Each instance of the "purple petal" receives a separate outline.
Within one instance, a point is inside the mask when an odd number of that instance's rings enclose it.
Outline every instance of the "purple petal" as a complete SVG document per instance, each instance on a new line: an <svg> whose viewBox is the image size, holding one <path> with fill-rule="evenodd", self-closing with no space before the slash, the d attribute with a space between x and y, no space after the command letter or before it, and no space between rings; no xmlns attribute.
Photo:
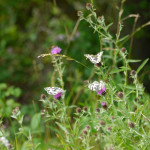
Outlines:
<svg viewBox="0 0 150 150"><path fill-rule="evenodd" d="M54 96L55 99L59 99L62 95L62 92L59 93L55 95Z"/></svg>
<svg viewBox="0 0 150 150"><path fill-rule="evenodd" d="M60 48L56 46L57 47L52 48L51 51L52 54L59 54L61 52L61 48Z"/></svg>
<svg viewBox="0 0 150 150"><path fill-rule="evenodd" d="M100 95L104 94L106 91L105 85L101 90L99 90L97 94Z"/></svg>
<svg viewBox="0 0 150 150"><path fill-rule="evenodd" d="M105 102L101 102L101 105L104 106L106 105Z"/></svg>

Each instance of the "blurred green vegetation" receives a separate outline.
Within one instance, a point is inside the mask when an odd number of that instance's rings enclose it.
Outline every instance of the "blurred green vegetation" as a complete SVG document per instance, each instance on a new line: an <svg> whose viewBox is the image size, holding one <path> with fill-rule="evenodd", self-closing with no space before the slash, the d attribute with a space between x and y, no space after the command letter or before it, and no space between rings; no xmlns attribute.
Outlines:
<svg viewBox="0 0 150 150"><path fill-rule="evenodd" d="M36 57L42 53L48 53L52 45L57 45L63 49L63 53L80 61L90 67L93 66L85 61L83 54L88 53L96 53L97 49L99 49L99 45L98 36L88 27L87 23L83 22L78 26L77 31L72 37L71 35L78 19L76 14L79 9L86 13L84 0L20 0L7 0L3 1L1 0L0 3L0 71L0 82L5 83L10 86L14 86L18 87L22 90L22 94L17 98L20 103L26 104L30 103L31 105L33 99L39 99L39 93L43 92L43 87L52 85L51 84L52 67L48 58L42 60ZM104 15L107 23L114 23L111 30L115 37L117 23L118 13L117 7L119 6L120 2L119 0L95 0L95 5L99 15ZM144 59L150 56L149 46L150 34L149 36L150 27L146 27L135 35L132 50L132 58ZM130 14L135 14L139 13L141 17L138 19L137 26L142 25L150 19L150 12L149 14L150 4L149 0L132 0L125 3L123 16L126 16ZM86 80L89 74L89 70L82 71L84 67L72 62L66 64L66 67L70 67L69 72L65 72L66 88L70 88L72 84L76 89L76 85L82 85L81 80L82 79ZM141 75L140 79L144 81L147 91L150 91L149 84L150 78L149 74L150 64L145 67L145 69ZM130 18L124 25L124 31L122 35L130 34L132 30L131 26L133 25L134 19ZM135 69L140 65L137 63L134 67ZM78 66L79 70L73 70ZM125 46L130 45L127 42ZM73 96L75 93L71 92Z"/></svg>

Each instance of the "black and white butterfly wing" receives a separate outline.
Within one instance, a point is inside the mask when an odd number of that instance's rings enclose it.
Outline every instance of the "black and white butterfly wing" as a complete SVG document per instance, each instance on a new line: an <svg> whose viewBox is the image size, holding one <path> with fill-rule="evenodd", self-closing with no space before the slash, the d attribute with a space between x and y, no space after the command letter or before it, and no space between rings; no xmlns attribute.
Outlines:
<svg viewBox="0 0 150 150"><path fill-rule="evenodd" d="M50 95L55 95L59 93L63 92L63 89L62 89L58 87L47 87L43 89Z"/></svg>
<svg viewBox="0 0 150 150"><path fill-rule="evenodd" d="M96 64L101 62L101 59L103 52L101 52L96 55L85 54L84 56L89 59L92 63Z"/></svg>
<svg viewBox="0 0 150 150"><path fill-rule="evenodd" d="M96 81L94 81L94 82L88 85L88 88L93 91L98 91L100 88L100 83Z"/></svg>

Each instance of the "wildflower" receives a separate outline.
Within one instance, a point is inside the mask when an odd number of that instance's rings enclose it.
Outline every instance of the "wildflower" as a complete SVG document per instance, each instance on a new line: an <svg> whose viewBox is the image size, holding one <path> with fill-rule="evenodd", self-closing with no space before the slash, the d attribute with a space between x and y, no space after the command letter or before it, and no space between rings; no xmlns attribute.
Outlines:
<svg viewBox="0 0 150 150"><path fill-rule="evenodd" d="M17 108L13 109L12 114L15 115L19 112L19 107L15 107Z"/></svg>
<svg viewBox="0 0 150 150"><path fill-rule="evenodd" d="M87 125L86 128L87 129L89 130L91 128L90 125Z"/></svg>
<svg viewBox="0 0 150 150"><path fill-rule="evenodd" d="M98 16L98 21L99 21L103 18L101 16Z"/></svg>
<svg viewBox="0 0 150 150"><path fill-rule="evenodd" d="M57 46L55 48L54 46L51 50L51 54L59 54L60 53L62 49Z"/></svg>
<svg viewBox="0 0 150 150"><path fill-rule="evenodd" d="M102 81L100 81L100 83L96 81L95 81L91 84L89 84L88 88L93 91L96 91L98 95L101 95L105 93L106 92L105 83Z"/></svg>
<svg viewBox="0 0 150 150"><path fill-rule="evenodd" d="M101 103L101 104L103 108L103 109L107 110L107 104L104 102Z"/></svg>
<svg viewBox="0 0 150 150"><path fill-rule="evenodd" d="M77 14L78 16L82 16L83 14L83 12L82 11L78 11Z"/></svg>
<svg viewBox="0 0 150 150"><path fill-rule="evenodd" d="M83 109L86 113L87 110L87 107L85 107L87 106L83 107Z"/></svg>
<svg viewBox="0 0 150 150"><path fill-rule="evenodd" d="M85 130L83 130L83 134L86 135L89 133Z"/></svg>
<svg viewBox="0 0 150 150"><path fill-rule="evenodd" d="M135 70L131 70L130 75L133 76L137 73L136 72Z"/></svg>
<svg viewBox="0 0 150 150"><path fill-rule="evenodd" d="M86 6L87 10L90 10L92 7L93 6L89 3L87 3Z"/></svg>
<svg viewBox="0 0 150 150"><path fill-rule="evenodd" d="M100 122L100 125L105 125L106 124L102 119Z"/></svg>
<svg viewBox="0 0 150 150"><path fill-rule="evenodd" d="M44 115L46 111L44 108L42 111L41 109L41 115Z"/></svg>
<svg viewBox="0 0 150 150"><path fill-rule="evenodd" d="M111 119L114 120L116 118L113 116L111 116Z"/></svg>
<svg viewBox="0 0 150 150"><path fill-rule="evenodd" d="M63 94L64 90L58 87L47 87L43 89L50 95L53 95L55 99L57 99L61 98L62 94Z"/></svg>
<svg viewBox="0 0 150 150"><path fill-rule="evenodd" d="M5 137L0 137L0 141L3 143L6 148L10 149L12 147L9 142Z"/></svg>
<svg viewBox="0 0 150 150"><path fill-rule="evenodd" d="M121 47L121 52L124 53L125 53L126 49L124 46L122 49Z"/></svg>
<svg viewBox="0 0 150 150"><path fill-rule="evenodd" d="M44 99L46 98L46 95L45 94L41 94L41 97L39 98Z"/></svg>
<svg viewBox="0 0 150 150"><path fill-rule="evenodd" d="M132 122L130 122L129 125L130 128L134 128L135 124Z"/></svg>
<svg viewBox="0 0 150 150"><path fill-rule="evenodd" d="M96 110L97 113L100 112L100 108L97 107Z"/></svg>
<svg viewBox="0 0 150 150"><path fill-rule="evenodd" d="M80 113L81 112L81 108L79 107L76 108L76 113Z"/></svg>
<svg viewBox="0 0 150 150"><path fill-rule="evenodd" d="M101 63L102 65L101 60L101 59L103 52L101 52L96 55L85 54L84 56L88 59L94 64L98 64Z"/></svg>
<svg viewBox="0 0 150 150"><path fill-rule="evenodd" d="M123 96L123 92L118 92L117 95L118 98L122 98Z"/></svg>
<svg viewBox="0 0 150 150"><path fill-rule="evenodd" d="M107 130L110 131L112 130L112 127L107 127Z"/></svg>

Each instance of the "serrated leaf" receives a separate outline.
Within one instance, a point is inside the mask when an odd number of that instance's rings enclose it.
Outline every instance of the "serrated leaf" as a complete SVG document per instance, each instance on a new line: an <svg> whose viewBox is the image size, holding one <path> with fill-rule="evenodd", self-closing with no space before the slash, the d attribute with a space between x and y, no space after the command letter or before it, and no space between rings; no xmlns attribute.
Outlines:
<svg viewBox="0 0 150 150"><path fill-rule="evenodd" d="M136 74L138 74L148 61L149 59L148 57L138 68L136 72L138 73Z"/></svg>

